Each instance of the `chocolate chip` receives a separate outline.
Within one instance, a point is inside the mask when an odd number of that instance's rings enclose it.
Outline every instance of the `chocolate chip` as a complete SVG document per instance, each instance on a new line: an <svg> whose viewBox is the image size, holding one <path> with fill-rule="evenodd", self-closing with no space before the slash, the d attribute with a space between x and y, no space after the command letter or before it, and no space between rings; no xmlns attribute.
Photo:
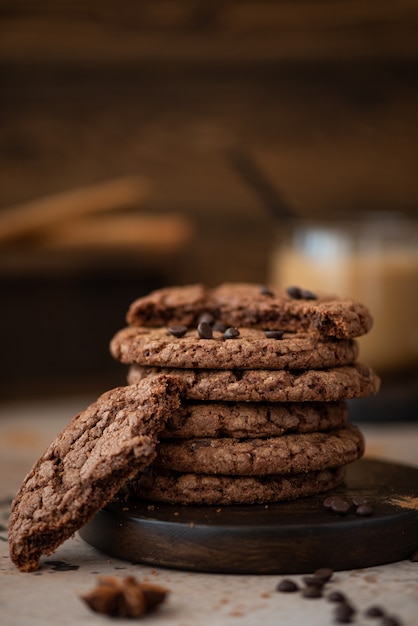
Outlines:
<svg viewBox="0 0 418 626"><path fill-rule="evenodd" d="M331 509L332 505L334 502L337 497L338 499L338 496L328 496L323 502L323 506L326 508Z"/></svg>
<svg viewBox="0 0 418 626"><path fill-rule="evenodd" d="M299 287L295 286L290 286L292 287L288 287L286 291L289 296L294 299L303 299L312 300L317 299L317 295L313 292L309 290L303 289Z"/></svg>
<svg viewBox="0 0 418 626"><path fill-rule="evenodd" d="M289 296L294 299L301 299L302 295L301 297L302 290L298 287L294 286L291 286L287 288L286 291Z"/></svg>
<svg viewBox="0 0 418 626"><path fill-rule="evenodd" d="M207 322L203 321L199 323L197 328L198 334L201 339L211 339L213 335L212 332L212 328L210 324Z"/></svg>
<svg viewBox="0 0 418 626"><path fill-rule="evenodd" d="M224 323L220 321L215 321L212 326L213 330L219 332L224 333L228 327L227 324Z"/></svg>
<svg viewBox="0 0 418 626"><path fill-rule="evenodd" d="M314 585L307 585L302 591L302 593L303 597L308 598L317 598L322 597L322 588Z"/></svg>
<svg viewBox="0 0 418 626"><path fill-rule="evenodd" d="M266 330L265 333L266 338L270 338L274 339L279 340L283 338L283 331L279 330Z"/></svg>
<svg viewBox="0 0 418 626"><path fill-rule="evenodd" d="M232 339L238 337L240 334L239 330L233 327L230 327L226 329L224 333L224 338L227 339Z"/></svg>
<svg viewBox="0 0 418 626"><path fill-rule="evenodd" d="M348 513L348 512L351 507L350 503L343 499L339 496L330 496L323 501L323 506L329 509L338 514L344 514Z"/></svg>
<svg viewBox="0 0 418 626"><path fill-rule="evenodd" d="M262 285L260 289L260 293L267 296L274 297L274 294L270 288L265 285Z"/></svg>
<svg viewBox="0 0 418 626"><path fill-rule="evenodd" d="M347 514L351 507L350 508L350 503L343 499L339 497L335 497L330 507L333 512L337 514L343 515Z"/></svg>
<svg viewBox="0 0 418 626"><path fill-rule="evenodd" d="M168 333L178 338L180 338L184 336L185 335L187 331L187 327L182 325L175 325L177 326L172 326L168 328Z"/></svg>
<svg viewBox="0 0 418 626"><path fill-rule="evenodd" d="M199 317L198 321L199 323L204 322L212 326L214 324L215 320L214 316L209 312L203 312Z"/></svg>
<svg viewBox="0 0 418 626"><path fill-rule="evenodd" d="M319 577L313 576L305 576L307 577L303 577L303 579L304 583L308 586L314 586L320 588L322 588L325 584L326 582L327 581Z"/></svg>
<svg viewBox="0 0 418 626"><path fill-rule="evenodd" d="M336 622L341 623L349 623L352 621L352 617L356 611L349 604L345 603L341 603L336 607L334 616Z"/></svg>
<svg viewBox="0 0 418 626"><path fill-rule="evenodd" d="M301 298L304 299L311 300L315 300L317 299L317 295L313 292L309 290L302 290L301 293Z"/></svg>
<svg viewBox="0 0 418 626"><path fill-rule="evenodd" d="M323 579L325 582L329 581L332 577L334 572L331 568L327 568L323 567L325 568L320 568L314 571L314 577Z"/></svg>
<svg viewBox="0 0 418 626"><path fill-rule="evenodd" d="M362 504L356 508L356 514L360 516L366 516L364 517L370 516L373 514L373 510L371 506L367 504Z"/></svg>
<svg viewBox="0 0 418 626"><path fill-rule="evenodd" d="M327 597L330 602L340 603L344 603L346 602L346 598L344 594L338 591L332 591Z"/></svg>
<svg viewBox="0 0 418 626"><path fill-rule="evenodd" d="M375 605L370 607L365 611L365 615L368 617L383 617L384 615L384 610L380 607Z"/></svg>
<svg viewBox="0 0 418 626"><path fill-rule="evenodd" d="M368 499L362 496L353 496L352 501L355 506L360 506L364 504L368 504Z"/></svg>
<svg viewBox="0 0 418 626"><path fill-rule="evenodd" d="M284 579L277 585L276 589L279 591L284 592L296 592L298 589L298 585L293 581L289 579Z"/></svg>

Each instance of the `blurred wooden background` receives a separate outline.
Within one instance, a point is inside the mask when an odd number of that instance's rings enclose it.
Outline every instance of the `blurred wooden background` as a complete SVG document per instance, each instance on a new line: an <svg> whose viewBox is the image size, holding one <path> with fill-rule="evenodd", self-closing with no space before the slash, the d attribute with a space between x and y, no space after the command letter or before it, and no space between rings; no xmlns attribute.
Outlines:
<svg viewBox="0 0 418 626"><path fill-rule="evenodd" d="M0 0L0 217L13 206L126 176L138 175L146 181L150 191L129 212L149 216L179 216L191 223L191 235L181 246L165 251L132 244L115 248L51 248L40 237L25 237L0 245L0 272L6 365L2 388L45 388L45 372L59 382L70 372L75 379L114 377L106 341L121 324L128 302L150 288L170 283L200 281L215 284L223 280L267 280L270 251L281 223L276 213L316 216L368 210L398 209L415 216L417 204L418 2L410 0L310 0L191 0L104 1ZM36 366L43 348L50 341L43 365Z"/></svg>

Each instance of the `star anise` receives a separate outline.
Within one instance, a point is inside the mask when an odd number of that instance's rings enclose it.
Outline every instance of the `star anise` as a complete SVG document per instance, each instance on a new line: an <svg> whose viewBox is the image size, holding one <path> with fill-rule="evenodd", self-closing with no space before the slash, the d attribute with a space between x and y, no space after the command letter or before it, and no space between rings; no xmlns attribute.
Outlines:
<svg viewBox="0 0 418 626"><path fill-rule="evenodd" d="M125 617L138 618L146 614L164 601L169 591L155 584L144 582L139 582L132 575L121 580L115 577L109 576L102 576L98 578L98 585L90 592L81 596L82 599L93 611L115 617Z"/></svg>

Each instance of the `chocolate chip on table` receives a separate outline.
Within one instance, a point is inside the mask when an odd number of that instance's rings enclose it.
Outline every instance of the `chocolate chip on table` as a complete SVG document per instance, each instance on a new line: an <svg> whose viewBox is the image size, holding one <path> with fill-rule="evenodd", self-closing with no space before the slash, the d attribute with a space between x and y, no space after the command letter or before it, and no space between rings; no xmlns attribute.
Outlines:
<svg viewBox="0 0 418 626"><path fill-rule="evenodd" d="M227 324L224 323L220 321L215 321L212 326L213 330L222 333L224 333L228 327Z"/></svg>
<svg viewBox="0 0 418 626"><path fill-rule="evenodd" d="M350 503L339 496L330 496L326 498L323 502L324 507L331 510L335 513L340 514L344 514L348 513L351 507Z"/></svg>
<svg viewBox="0 0 418 626"><path fill-rule="evenodd" d="M203 321L199 323L197 328L198 334L201 339L211 339L213 335L211 325L207 322Z"/></svg>
<svg viewBox="0 0 418 626"><path fill-rule="evenodd" d="M373 514L373 510L371 506L368 504L362 504L357 507L355 511L357 515L365 517L370 516Z"/></svg>
<svg viewBox="0 0 418 626"><path fill-rule="evenodd" d="M182 325L176 325L168 328L168 333L178 338L179 338L183 337L186 333L187 331L187 327Z"/></svg>
<svg viewBox="0 0 418 626"><path fill-rule="evenodd" d="M323 506L328 509L330 509L336 498L338 498L338 496L328 496L323 502Z"/></svg>
<svg viewBox="0 0 418 626"><path fill-rule="evenodd" d="M283 331L279 330L266 330L265 333L266 338L270 338L279 340L283 338Z"/></svg>
<svg viewBox="0 0 418 626"><path fill-rule="evenodd" d="M318 578L322 578L325 582L329 581L332 577L334 572L331 568L322 567L315 570L313 575Z"/></svg>
<svg viewBox="0 0 418 626"><path fill-rule="evenodd" d="M238 337L240 334L239 330L233 327L229 327L225 330L224 334L224 338L227 339L232 339Z"/></svg>
<svg viewBox="0 0 418 626"><path fill-rule="evenodd" d="M277 585L276 589L279 591L284 592L294 592L298 591L299 588L297 584L293 581L289 579L284 579Z"/></svg>
<svg viewBox="0 0 418 626"><path fill-rule="evenodd" d="M418 562L418 550L416 551L411 555L410 560L412 562Z"/></svg>
<svg viewBox="0 0 418 626"><path fill-rule="evenodd" d="M350 503L343 499L338 497L339 498L334 499L334 500L331 506L331 510L335 513L339 514L344 515L348 513L351 507Z"/></svg>
<svg viewBox="0 0 418 626"><path fill-rule="evenodd" d="M317 598L322 597L322 588L314 585L307 585L302 591L302 593L303 597L308 598Z"/></svg>
<svg viewBox="0 0 418 626"><path fill-rule="evenodd" d="M346 603L340 603L336 608L334 613L335 621L339 623L350 623L355 612L354 608L350 605Z"/></svg>
<svg viewBox="0 0 418 626"><path fill-rule="evenodd" d="M384 611L381 607L374 605L372 606L371 606L365 611L365 615L368 617L382 617L385 615Z"/></svg>
<svg viewBox="0 0 418 626"><path fill-rule="evenodd" d="M346 596L341 592L335 590L330 593L327 597L327 598L330 602L341 603L346 603Z"/></svg>
<svg viewBox="0 0 418 626"><path fill-rule="evenodd" d="M321 589L325 584L326 580L320 577L312 576L307 576L302 578L306 586L313 586L317 587Z"/></svg>

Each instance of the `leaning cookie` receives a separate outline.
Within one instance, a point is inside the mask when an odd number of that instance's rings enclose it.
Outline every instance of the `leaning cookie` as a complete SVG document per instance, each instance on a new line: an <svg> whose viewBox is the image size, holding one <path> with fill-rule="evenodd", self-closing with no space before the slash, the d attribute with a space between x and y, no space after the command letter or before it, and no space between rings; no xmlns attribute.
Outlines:
<svg viewBox="0 0 418 626"><path fill-rule="evenodd" d="M131 365L128 372L128 383L133 384L150 376L156 376L163 372L173 374L185 383L185 397L192 400L215 401L270 402L324 402L345 400L370 396L377 393L381 381L371 368L358 364L352 366L345 366L321 370L294 371L278 370L215 370L156 368Z"/></svg>
<svg viewBox="0 0 418 626"><path fill-rule="evenodd" d="M297 333L278 333L248 328L233 329L232 338L225 332L210 331L210 338L200 338L196 329L190 330L182 329L182 336L175 336L176 329L168 327L153 328L143 327L127 327L116 333L110 344L110 350L115 359L127 364L162 367L212 369L309 369L334 367L354 363L358 354L357 342L348 339L320 338L305 332Z"/></svg>
<svg viewBox="0 0 418 626"><path fill-rule="evenodd" d="M284 435L280 437L259 438L240 440L228 438L197 438L188 440L164 441L158 445L157 455L151 466L163 469L181 472L193 472L197 474L210 474L252 476L289 474L316 471L348 464L361 458L364 452L364 440L360 431L354 425L348 424L343 427L332 431Z"/></svg>
<svg viewBox="0 0 418 626"><path fill-rule="evenodd" d="M191 473L183 473L153 470L143 474L139 474L125 485L123 494L134 500L138 498L155 502L186 505L196 504L201 505L265 504L274 502L291 500L323 493L338 486L343 482L345 474L345 466L321 471L279 476L262 476L240 477L207 475Z"/></svg>
<svg viewBox="0 0 418 626"><path fill-rule="evenodd" d="M132 386L117 388L105 393L93 404L74 418L35 464L23 483L12 504L9 526L9 542L11 559L21 571L32 571L36 569L42 554L49 554L94 516L99 509L116 494L126 480L150 464L155 455L156 437L167 419L180 405L180 385L176 379L166 376L160 376Z"/></svg>
<svg viewBox="0 0 418 626"><path fill-rule="evenodd" d="M342 402L257 403L245 402L190 402L183 401L180 409L170 416L159 436L160 439L187 439L205 437L218 437L247 438L280 436L287 433L294 432L304 433L329 430L343 426L346 422L348 414L348 403Z"/></svg>
<svg viewBox="0 0 418 626"><path fill-rule="evenodd" d="M349 299L342 299L332 295L316 294L306 290L294 287L285 291L252 283L226 283L212 289L201 284L164 288L136 300L130 305L126 318L129 325L144 326L163 326L169 324L182 324L188 326L196 326L202 313L210 313L216 319L230 326L247 327L255 327L265 329L279 329L293 332L302 331L314 331L323 336L331 336L341 338L353 338L367 333L372 326L373 321L369 311L364 305Z"/></svg>

